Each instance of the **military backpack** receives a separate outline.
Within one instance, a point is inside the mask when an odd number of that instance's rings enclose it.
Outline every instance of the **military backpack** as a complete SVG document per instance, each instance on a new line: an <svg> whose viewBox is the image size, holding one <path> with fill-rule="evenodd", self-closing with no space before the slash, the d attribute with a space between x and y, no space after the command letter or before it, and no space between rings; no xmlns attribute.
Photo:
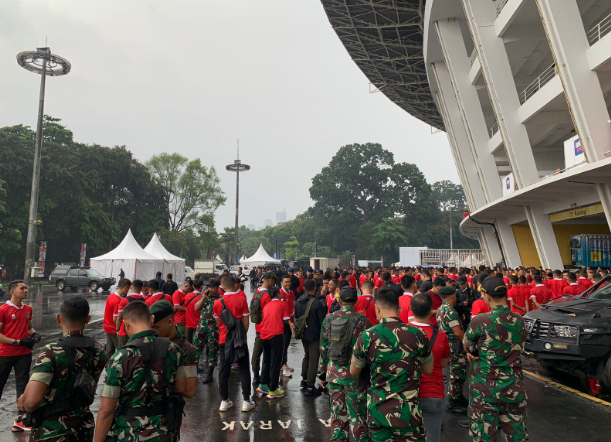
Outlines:
<svg viewBox="0 0 611 442"><path fill-rule="evenodd" d="M352 338L356 327L358 323L363 316L360 314L350 314L352 315L341 316L333 319L330 324L330 338L328 354L330 360L337 365L344 366L349 365L353 350L352 345Z"/></svg>
<svg viewBox="0 0 611 442"><path fill-rule="evenodd" d="M266 289L262 289L259 293L255 292L249 306L250 312L250 321L255 324L261 323L262 319L262 309L261 305L263 296L269 291Z"/></svg>

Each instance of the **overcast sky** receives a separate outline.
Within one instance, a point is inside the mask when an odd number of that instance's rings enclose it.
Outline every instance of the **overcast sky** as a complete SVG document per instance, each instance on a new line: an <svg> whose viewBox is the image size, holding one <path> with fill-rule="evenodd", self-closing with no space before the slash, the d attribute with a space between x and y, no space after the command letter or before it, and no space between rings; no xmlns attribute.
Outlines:
<svg viewBox="0 0 611 442"><path fill-rule="evenodd" d="M36 125L39 77L20 68L14 59L18 52L44 46L46 37L53 52L68 59L73 66L70 75L48 80L45 113L59 118L74 133L75 141L112 146L125 144L140 161L160 152L177 152L216 167L228 203L216 215L218 229L234 224L235 198L235 176L224 169L236 156L236 139L240 139L240 158L253 168L241 176L241 224L262 226L265 218L275 219L275 213L286 209L289 220L310 207L309 189L312 177L324 167L343 144L377 142L395 154L395 161L416 163L430 182L446 179L459 182L445 133L431 134L431 127L407 114L381 93L370 93L368 80L353 62L331 27L319 0L86 0L4 0L0 2L0 127L18 124Z"/></svg>

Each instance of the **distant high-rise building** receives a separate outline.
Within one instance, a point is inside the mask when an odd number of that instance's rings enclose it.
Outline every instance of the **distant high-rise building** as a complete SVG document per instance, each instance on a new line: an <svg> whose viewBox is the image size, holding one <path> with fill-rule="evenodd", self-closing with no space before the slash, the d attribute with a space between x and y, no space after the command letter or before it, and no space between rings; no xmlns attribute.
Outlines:
<svg viewBox="0 0 611 442"><path fill-rule="evenodd" d="M248 229L252 230L256 230L256 225L254 224L248 224Z"/></svg>
<svg viewBox="0 0 611 442"><path fill-rule="evenodd" d="M272 224L272 220L270 219L265 219L264 222L265 227L270 227L274 224Z"/></svg>
<svg viewBox="0 0 611 442"><path fill-rule="evenodd" d="M287 220L286 209L282 212L277 212L276 215L276 225L280 224L280 223L288 221Z"/></svg>

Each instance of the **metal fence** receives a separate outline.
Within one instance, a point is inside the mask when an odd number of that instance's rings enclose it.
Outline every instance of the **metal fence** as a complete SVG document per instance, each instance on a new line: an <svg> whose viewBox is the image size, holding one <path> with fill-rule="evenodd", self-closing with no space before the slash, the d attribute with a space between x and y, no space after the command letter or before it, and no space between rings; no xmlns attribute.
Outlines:
<svg viewBox="0 0 611 442"><path fill-rule="evenodd" d="M487 264L485 256L481 249L425 249L420 251L420 261L421 265L426 265L437 266L441 265L459 267L467 267L483 265Z"/></svg>
<svg viewBox="0 0 611 442"><path fill-rule="evenodd" d="M491 139L499 130L499 128L498 121L495 121L493 125L489 128L489 133Z"/></svg>
<svg viewBox="0 0 611 442"><path fill-rule="evenodd" d="M496 11L497 9L497 16L500 15L501 12L505 5L507 4L508 0L501 0L497 6Z"/></svg>
<svg viewBox="0 0 611 442"><path fill-rule="evenodd" d="M519 94L520 103L523 104L537 92L555 76L557 75L555 64L552 64L551 66L544 70L542 74L537 77L534 81L521 92Z"/></svg>
<svg viewBox="0 0 611 442"><path fill-rule="evenodd" d="M598 41L610 32L611 32L611 14L602 20L588 32L587 37L591 46Z"/></svg>

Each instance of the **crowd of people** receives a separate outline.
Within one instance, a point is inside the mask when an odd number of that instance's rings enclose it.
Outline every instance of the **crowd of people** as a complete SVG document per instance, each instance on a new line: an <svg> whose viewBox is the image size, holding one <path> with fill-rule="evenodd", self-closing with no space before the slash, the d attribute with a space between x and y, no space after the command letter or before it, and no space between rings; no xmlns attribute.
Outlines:
<svg viewBox="0 0 611 442"><path fill-rule="evenodd" d="M88 300L76 295L63 301L56 318L64 337L42 348L28 379L33 347L42 337L32 328L32 308L24 303L29 290L22 280L9 283L10 300L0 307L0 395L11 371L15 370L19 414L12 431L31 431L30 440L77 441L178 440L185 401L194 395L199 373L204 384L213 383L216 367L221 413L235 407L229 396L229 379L232 369L239 374L242 396L241 412L247 413L255 408L255 393L277 401L286 395L281 384L294 376L287 357L290 340L299 339L303 347L300 388L305 396L329 395L332 440L381 441L439 441L445 411L469 416L459 424L469 428L474 441L495 441L499 427L510 441L525 441L526 398L520 358L527 334L522 315L561 295L578 295L608 274L601 269L581 269L577 273L536 269L491 270L483 266L477 268L348 268L323 271L273 267L208 279L196 275L179 286L169 274L164 281L159 273L149 281L121 279L106 301L103 325L107 340L105 348L83 332L90 319ZM104 369L106 373L97 422L89 409L95 395L95 387ZM257 334L253 346L249 349L247 333L252 323ZM249 278L254 289L249 299L243 288ZM443 370L449 366L449 384L446 389ZM465 396L465 384L469 373L469 392Z"/></svg>

